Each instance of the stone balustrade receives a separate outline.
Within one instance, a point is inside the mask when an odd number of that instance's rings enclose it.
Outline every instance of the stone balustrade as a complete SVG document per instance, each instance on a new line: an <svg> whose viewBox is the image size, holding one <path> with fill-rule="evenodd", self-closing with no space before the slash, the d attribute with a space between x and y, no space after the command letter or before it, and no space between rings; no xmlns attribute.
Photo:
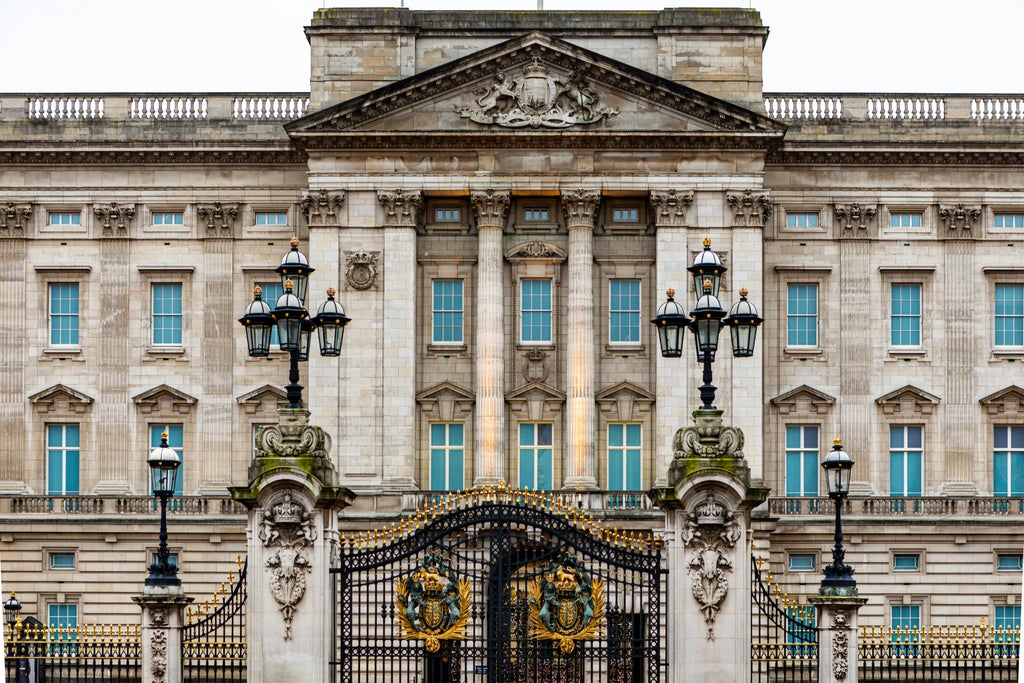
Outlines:
<svg viewBox="0 0 1024 683"><path fill-rule="evenodd" d="M818 121L841 120L847 123L858 121L1009 121L1024 121L1024 94L919 94L763 93L767 116L784 121Z"/></svg>
<svg viewBox="0 0 1024 683"><path fill-rule="evenodd" d="M942 517L947 518L951 516L984 517L1024 516L1024 498L957 496L902 497L876 496L866 497L852 496L844 502L843 517L856 516ZM835 512L831 501L828 497L773 497L768 500L768 513L773 516L820 516L832 518Z"/></svg>
<svg viewBox="0 0 1024 683"><path fill-rule="evenodd" d="M199 122L232 120L241 122L262 121L290 121L305 115L309 107L309 93L223 93L209 94L155 93L151 94L0 94L0 121L28 120L178 120Z"/></svg>
<svg viewBox="0 0 1024 683"><path fill-rule="evenodd" d="M0 515L128 515L149 514L158 515L160 511L158 498L150 496L90 496L15 495L11 496L0 496ZM245 516L245 506L226 497L193 496L172 497L168 502L168 515L211 516Z"/></svg>
<svg viewBox="0 0 1024 683"><path fill-rule="evenodd" d="M614 512L621 513L650 511L656 509L645 491L544 491L544 496L550 494L553 500L565 506L581 510ZM450 493L445 491L420 491L403 493L403 510L415 510L430 506Z"/></svg>

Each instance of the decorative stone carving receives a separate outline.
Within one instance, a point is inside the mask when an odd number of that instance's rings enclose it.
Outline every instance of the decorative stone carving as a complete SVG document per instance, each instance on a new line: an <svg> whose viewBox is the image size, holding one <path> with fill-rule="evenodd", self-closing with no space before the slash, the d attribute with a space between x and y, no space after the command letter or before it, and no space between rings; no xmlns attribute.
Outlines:
<svg viewBox="0 0 1024 683"><path fill-rule="evenodd" d="M568 228L579 227L593 227L597 210L600 204L601 193L597 191L579 190L561 192L561 206Z"/></svg>
<svg viewBox="0 0 1024 683"><path fill-rule="evenodd" d="M740 429L729 426L723 426L721 419L722 411L698 409L693 412L694 425L677 430L673 442L675 458L688 457L712 458L721 457L743 458L742 448L744 443L744 436Z"/></svg>
<svg viewBox="0 0 1024 683"><path fill-rule="evenodd" d="M386 227L417 227L423 208L422 194L418 191L394 190L396 191L378 191L378 201L385 207L385 219L384 223Z"/></svg>
<svg viewBox="0 0 1024 683"><path fill-rule="evenodd" d="M219 201L204 205L203 204L197 206L197 212L200 217L206 221L208 231L219 233L223 236L230 236L233 225L238 213L238 203L224 204Z"/></svg>
<svg viewBox="0 0 1024 683"><path fill-rule="evenodd" d="M346 262L345 271L345 280L347 288L361 291L377 289L378 277L377 262L379 258L380 252L357 251L353 252L345 251Z"/></svg>
<svg viewBox="0 0 1024 683"><path fill-rule="evenodd" d="M726 198L728 205L734 211L733 227L763 227L772 213L772 209L767 192L760 192L755 194L753 190L748 189L742 192L728 192Z"/></svg>
<svg viewBox="0 0 1024 683"><path fill-rule="evenodd" d="M968 232L972 229L974 221L980 217L981 213L980 207L968 207L961 203L954 206L940 206L939 211L939 215L947 229L951 231L960 230Z"/></svg>
<svg viewBox="0 0 1024 683"><path fill-rule="evenodd" d="M272 596L279 605L285 624L285 641L292 638L292 621L298 604L304 596L306 588L306 574L311 571L310 561L304 550L316 540L317 532L312 519L313 515L301 504L293 500L290 492L286 492L282 498L271 505L261 520L258 535L266 547L272 551L265 563L266 568L271 575L270 588Z"/></svg>
<svg viewBox="0 0 1024 683"><path fill-rule="evenodd" d="M510 77L501 71L496 71L490 84L476 91L473 106L455 106L455 112L479 124L492 124L511 128L530 127L563 128L594 123L618 114L618 110L600 105L598 92L591 87L583 70L573 70L567 77L553 73L536 59L519 73Z"/></svg>
<svg viewBox="0 0 1024 683"><path fill-rule="evenodd" d="M153 630L150 641L152 659L151 663L152 683L164 683L168 667L168 635L166 629Z"/></svg>
<svg viewBox="0 0 1024 683"><path fill-rule="evenodd" d="M510 192L489 190L485 192L476 192L471 195L471 205L475 213L479 227L503 227L510 208Z"/></svg>
<svg viewBox="0 0 1024 683"><path fill-rule="evenodd" d="M849 617L847 611L835 611L832 617L833 636L832 641L832 658L833 674L836 680L846 680L849 668L849 650L850 646L849 633Z"/></svg>
<svg viewBox="0 0 1024 683"><path fill-rule="evenodd" d="M13 202L7 202L5 207L2 212L2 216L3 222L1 226L0 236L10 236L14 234L23 234L25 228L32 212L32 203L17 204Z"/></svg>
<svg viewBox="0 0 1024 683"><path fill-rule="evenodd" d="M94 215L101 220L104 236L110 236L127 237L130 224L134 217L136 209L134 205L121 205L111 202L110 206L94 206Z"/></svg>
<svg viewBox="0 0 1024 683"><path fill-rule="evenodd" d="M547 353L540 349L529 349L525 355L527 361L523 370L524 377L527 382L543 382L547 379L549 372L546 361L547 359Z"/></svg>
<svg viewBox="0 0 1024 683"><path fill-rule="evenodd" d="M741 534L740 526L733 513L715 498L714 493L708 492L702 502L698 503L688 517L682 533L683 544L690 552L691 557L688 566L692 594L700 606L707 628L707 640L714 640L714 625L719 609L728 592L728 575L732 572L733 564L729 556Z"/></svg>
<svg viewBox="0 0 1024 683"><path fill-rule="evenodd" d="M316 458L328 459L332 441L328 433L321 428L299 420L264 426L258 430L256 436L256 444L257 458L266 456L287 457L295 457L307 454Z"/></svg>
<svg viewBox="0 0 1024 683"><path fill-rule="evenodd" d="M518 258L523 259L542 259L551 258L560 260L564 260L565 254L561 252L554 246L541 241L532 241L515 246L509 256L512 259Z"/></svg>
<svg viewBox="0 0 1024 683"><path fill-rule="evenodd" d="M858 203L851 203L849 204L836 204L834 207L834 213L838 221L844 232L851 231L867 231L868 223L874 219L877 213L877 207Z"/></svg>
<svg viewBox="0 0 1024 683"><path fill-rule="evenodd" d="M681 190L671 189L667 190L655 190L650 192L649 200L656 226L675 227L682 227L686 225L686 217L694 198L694 192L690 190L681 191Z"/></svg>
<svg viewBox="0 0 1024 683"><path fill-rule="evenodd" d="M342 190L334 191L329 191L324 188L313 192L303 193L300 204L309 226L313 227L338 224L337 212L345 200L345 194Z"/></svg>

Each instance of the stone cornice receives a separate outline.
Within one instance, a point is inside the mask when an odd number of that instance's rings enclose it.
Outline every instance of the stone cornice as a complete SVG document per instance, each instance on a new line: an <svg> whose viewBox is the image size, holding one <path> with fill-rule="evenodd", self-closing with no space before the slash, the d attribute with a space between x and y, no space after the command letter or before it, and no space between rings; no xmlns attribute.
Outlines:
<svg viewBox="0 0 1024 683"><path fill-rule="evenodd" d="M846 149L782 148L769 151L766 157L766 164L789 165L823 165L846 164L869 165L947 165L960 166L995 165L1018 166L1024 164L1024 150L1003 147L988 149L981 148L970 150L944 148L940 149L887 147L881 148L852 144Z"/></svg>
<svg viewBox="0 0 1024 683"><path fill-rule="evenodd" d="M68 149L53 148L39 149L0 149L0 164L7 165L42 164L53 165L74 164L107 165L172 164L200 164L307 165L306 153L293 149L258 149L240 150L218 149L193 149L185 147L170 147L162 149L133 150L129 149L91 149L78 147Z"/></svg>

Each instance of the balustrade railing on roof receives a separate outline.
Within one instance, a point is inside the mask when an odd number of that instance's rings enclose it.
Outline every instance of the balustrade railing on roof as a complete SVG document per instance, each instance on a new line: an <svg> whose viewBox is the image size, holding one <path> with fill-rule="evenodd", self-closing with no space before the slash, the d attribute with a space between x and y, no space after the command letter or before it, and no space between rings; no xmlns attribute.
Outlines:
<svg viewBox="0 0 1024 683"><path fill-rule="evenodd" d="M24 118L30 120L176 120L202 122L231 120L241 122L281 122L293 120L305 115L309 107L309 93L229 93L207 94L179 93L154 93L150 94L0 94L0 121L17 119L18 101L23 102Z"/></svg>
<svg viewBox="0 0 1024 683"><path fill-rule="evenodd" d="M898 516L902 517L957 516L1024 516L1024 498L1014 497L949 496L907 497L883 496L852 496L844 502L843 516ZM820 516L832 518L834 510L831 500L826 497L772 497L767 501L770 515L787 516Z"/></svg>
<svg viewBox="0 0 1024 683"><path fill-rule="evenodd" d="M157 498L150 496L117 496L95 495L68 496L28 495L0 496L0 514L85 515L159 514L159 503ZM225 515L245 515L245 506L227 497L195 496L177 496L168 500L168 515L218 516Z"/></svg>
<svg viewBox="0 0 1024 683"><path fill-rule="evenodd" d="M830 93L763 93L767 116L785 121L804 122L819 121L825 123L838 120L848 123L860 121L951 121L956 120L983 121L1024 121L1024 94L914 94Z"/></svg>

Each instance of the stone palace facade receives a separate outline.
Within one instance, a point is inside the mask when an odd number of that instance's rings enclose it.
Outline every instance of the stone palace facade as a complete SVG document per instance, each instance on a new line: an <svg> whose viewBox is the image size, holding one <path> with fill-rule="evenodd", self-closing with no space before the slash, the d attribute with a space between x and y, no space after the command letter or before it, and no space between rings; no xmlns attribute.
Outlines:
<svg viewBox="0 0 1024 683"><path fill-rule="evenodd" d="M128 621L157 538L157 515L148 491L146 456L165 429L183 461L180 497L171 501L170 538L187 592L201 600L216 589L245 547L245 510L227 498L227 486L245 484L255 428L274 423L285 396L286 354L249 359L238 319L259 284L271 303L283 292L275 269L296 234L312 266L309 309L333 286L352 320L338 361L312 355L301 376L313 422L328 431L341 483L359 496L341 518L342 530L368 530L407 515L436 492L499 483L552 491L617 528L656 534L663 520L644 492L665 483L675 433L699 404L700 371L688 340L682 359L663 359L650 324L669 287L692 307L691 264L707 236L727 267L720 297L727 308L746 287L765 320L753 359L719 355L714 374L726 422L743 429L749 467L772 491L747 540L794 601L816 591L831 548L833 514L818 464L837 434L856 463L846 523L848 555L863 597L862 624L1019 624L1024 470L1024 96L763 94L760 61L768 30L755 10L667 10L659 12L432 12L401 9L325 9L305 28L313 56L309 94L0 94L0 278L5 324L0 327L0 551L6 590L16 590L27 614L49 623Z"/></svg>

